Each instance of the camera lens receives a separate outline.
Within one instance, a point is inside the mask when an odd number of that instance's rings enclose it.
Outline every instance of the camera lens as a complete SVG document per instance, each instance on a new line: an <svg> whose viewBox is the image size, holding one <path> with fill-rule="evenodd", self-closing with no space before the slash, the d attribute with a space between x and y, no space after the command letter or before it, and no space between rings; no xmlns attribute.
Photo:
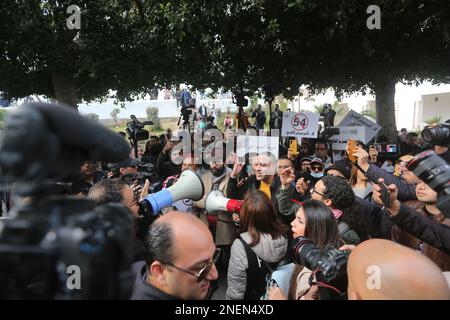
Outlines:
<svg viewBox="0 0 450 320"><path fill-rule="evenodd" d="M410 161L407 166L408 170L412 171L429 186L438 193L437 207L446 215L450 215L450 166L432 150L428 150L419 154Z"/></svg>
<svg viewBox="0 0 450 320"><path fill-rule="evenodd" d="M321 254L320 249L309 239L303 237L299 237L294 239L293 248L294 252L293 253L294 259L296 263L304 266L311 270L315 269L318 261L319 261Z"/></svg>
<svg viewBox="0 0 450 320"><path fill-rule="evenodd" d="M432 188L438 192L442 190L442 189L450 179L450 166L442 158L435 154L435 152L431 150L427 150L417 155L409 162L407 166L408 170L412 171L422 180Z"/></svg>
<svg viewBox="0 0 450 320"><path fill-rule="evenodd" d="M446 146L450 144L450 126L447 124L440 124L439 126L435 127L428 127L423 130L421 134L422 138L425 142L433 145Z"/></svg>

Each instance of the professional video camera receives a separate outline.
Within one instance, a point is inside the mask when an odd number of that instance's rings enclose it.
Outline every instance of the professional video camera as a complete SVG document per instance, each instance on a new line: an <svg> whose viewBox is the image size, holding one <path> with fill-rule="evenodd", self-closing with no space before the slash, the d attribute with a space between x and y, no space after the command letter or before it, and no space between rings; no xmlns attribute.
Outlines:
<svg viewBox="0 0 450 320"><path fill-rule="evenodd" d="M191 125L190 120L192 113L194 109L189 106L182 106L180 111L180 115L177 124L177 126L179 126L182 119L183 123L183 129L188 130L189 133L191 130Z"/></svg>
<svg viewBox="0 0 450 320"><path fill-rule="evenodd" d="M87 199L60 196L53 182L77 175L81 164L87 160L114 162L122 161L128 156L130 149L127 143L117 134L91 120L84 118L73 109L63 106L38 103L24 105L9 113L3 139L0 145L0 169L3 178L17 182L12 193L23 198L22 203L16 203L9 213L10 218L0 220L0 297L6 299L117 299L127 299L130 295L134 279L131 269L134 226L132 215L126 208L120 205L96 206L94 202Z"/></svg>
<svg viewBox="0 0 450 320"><path fill-rule="evenodd" d="M408 162L407 168L411 171L434 190L438 193L438 200L436 205L446 217L450 217L450 165L433 151L431 149L417 154L413 159Z"/></svg>
<svg viewBox="0 0 450 320"><path fill-rule="evenodd" d="M444 146L445 147L450 145L450 123L446 123L442 124L437 125L439 126L433 127L426 127L422 132L421 134L423 141L432 145Z"/></svg>
<svg viewBox="0 0 450 320"><path fill-rule="evenodd" d="M145 121L141 122L133 115L130 116L131 120L132 121L128 121L126 131L132 143L134 149L134 153L136 158L138 157L138 153L137 142L143 140L147 140L149 137L149 131L144 129L145 124L146 125L153 125L153 121Z"/></svg>
<svg viewBox="0 0 450 320"><path fill-rule="evenodd" d="M342 299L346 297L347 285L348 284L346 272L346 267L350 251L342 251L330 246L326 247L322 252L310 239L303 237L299 237L293 240L293 258L295 262L313 271L309 280L312 285L314 276L316 277L320 296L322 300L333 299Z"/></svg>

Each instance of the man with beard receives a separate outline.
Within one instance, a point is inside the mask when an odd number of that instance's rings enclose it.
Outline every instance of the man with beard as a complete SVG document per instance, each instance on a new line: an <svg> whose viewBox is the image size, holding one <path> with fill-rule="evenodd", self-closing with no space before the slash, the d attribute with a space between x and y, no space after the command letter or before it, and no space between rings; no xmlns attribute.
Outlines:
<svg viewBox="0 0 450 320"><path fill-rule="evenodd" d="M210 170L202 175L202 179L204 187L204 195L202 199L194 203L195 208L198 213L201 220L209 226L214 238L216 246L221 247L225 263L224 270L227 270L227 266L231 244L232 244L237 235L236 228L229 213L225 212L221 212L217 215L208 215L205 209L205 204L208 194L213 190L220 190L227 198L227 187L230 176L231 170L225 166L223 159L215 159L211 158L209 162Z"/></svg>
<svg viewBox="0 0 450 320"><path fill-rule="evenodd" d="M156 164L157 159L162 150L162 147L159 142L159 138L156 136L151 136L149 140L148 140L146 144L144 153L141 158L140 161L144 163L149 163L155 166Z"/></svg>

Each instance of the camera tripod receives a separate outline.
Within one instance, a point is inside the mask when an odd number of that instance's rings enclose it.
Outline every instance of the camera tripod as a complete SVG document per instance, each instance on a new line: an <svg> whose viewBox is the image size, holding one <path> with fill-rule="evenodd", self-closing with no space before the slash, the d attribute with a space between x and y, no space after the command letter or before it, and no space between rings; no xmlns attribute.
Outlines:
<svg viewBox="0 0 450 320"><path fill-rule="evenodd" d="M182 129L189 131L187 132L191 132L192 128L192 123L191 125L190 117L192 113L192 110L189 110L188 107L182 106L178 120L177 125L179 128L180 126L181 121L183 121Z"/></svg>

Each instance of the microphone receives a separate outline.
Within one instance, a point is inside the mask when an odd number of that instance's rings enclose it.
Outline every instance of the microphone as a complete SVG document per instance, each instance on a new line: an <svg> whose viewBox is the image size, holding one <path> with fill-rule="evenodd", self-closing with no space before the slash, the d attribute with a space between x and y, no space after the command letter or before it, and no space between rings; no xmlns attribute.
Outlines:
<svg viewBox="0 0 450 320"><path fill-rule="evenodd" d="M127 158L130 152L130 146L120 135L94 121L81 116L75 109L62 105L39 103L26 103L8 114L3 140L0 144L0 168L3 175L21 180L32 180L42 178L48 178L59 175L68 175L78 171L81 164L87 160L110 162L119 162Z"/></svg>

